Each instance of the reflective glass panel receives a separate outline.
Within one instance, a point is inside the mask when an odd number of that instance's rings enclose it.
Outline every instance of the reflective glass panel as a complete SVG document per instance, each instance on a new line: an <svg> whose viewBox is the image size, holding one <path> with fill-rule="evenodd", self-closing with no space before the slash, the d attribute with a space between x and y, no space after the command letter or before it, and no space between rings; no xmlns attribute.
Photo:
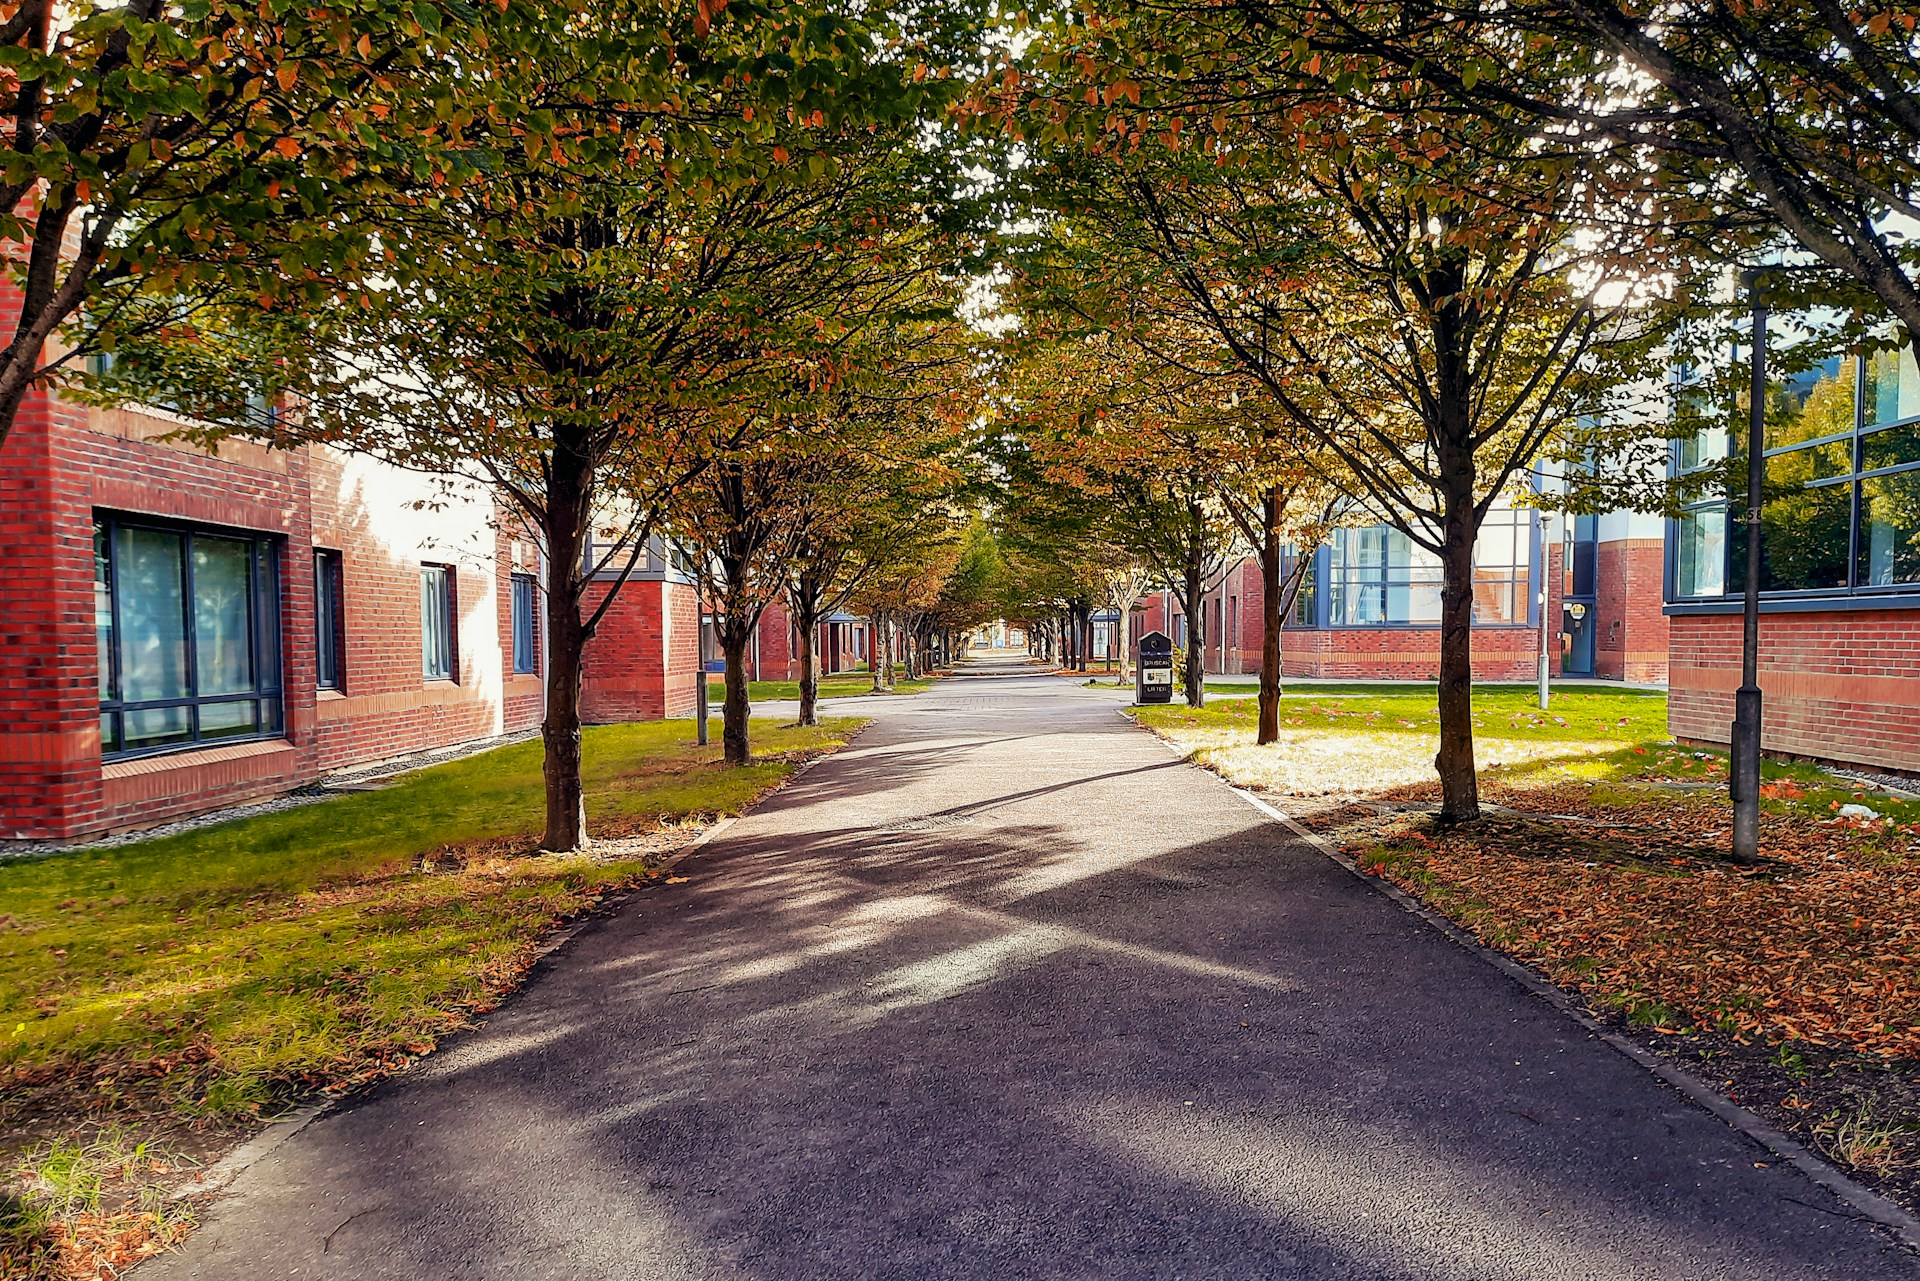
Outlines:
<svg viewBox="0 0 1920 1281"><path fill-rule="evenodd" d="M1698 432L1681 440L1678 446L1678 464L1681 471L1692 471L1724 459L1728 456L1727 422L1730 411L1723 406L1716 407L1709 398L1708 390L1698 385L1681 387L1677 392L1678 411L1683 420L1704 423Z"/></svg>
<svg viewBox="0 0 1920 1281"><path fill-rule="evenodd" d="M205 739L260 733L259 704L253 700L243 701L204 704L199 708L200 738Z"/></svg>
<svg viewBox="0 0 1920 1281"><path fill-rule="evenodd" d="M124 701L137 702L181 698L189 694L183 572L183 538L179 533L122 527L118 532L116 555L119 603L120 694ZM126 732L131 745L136 736L133 720L129 718Z"/></svg>
<svg viewBox="0 0 1920 1281"><path fill-rule="evenodd" d="M96 523L94 530L95 609L96 646L99 696L105 701L113 698L113 646L114 642L111 567L107 531L104 524Z"/></svg>
<svg viewBox="0 0 1920 1281"><path fill-rule="evenodd" d="M1765 446L1772 448L1853 431L1855 423L1855 386L1857 363L1855 357L1834 358L1771 387Z"/></svg>
<svg viewBox="0 0 1920 1281"><path fill-rule="evenodd" d="M1871 471L1920 461L1920 422L1871 432L1862 437L1862 471Z"/></svg>
<svg viewBox="0 0 1920 1281"><path fill-rule="evenodd" d="M1437 623L1441 616L1441 586L1437 583L1390 584L1386 590L1385 621L1391 623Z"/></svg>
<svg viewBox="0 0 1920 1281"><path fill-rule="evenodd" d="M1860 482L1861 504L1858 554L1858 586L1884 586L1920 582L1920 469L1864 479Z"/></svg>
<svg viewBox="0 0 1920 1281"><path fill-rule="evenodd" d="M1477 574L1474 589L1473 617L1475 622L1481 624L1509 624L1522 620L1516 609L1517 584L1511 579L1487 579Z"/></svg>
<svg viewBox="0 0 1920 1281"><path fill-rule="evenodd" d="M1726 592L1727 534L1727 514L1725 508L1716 506L1687 512L1676 523L1675 595L1679 597L1719 596Z"/></svg>
<svg viewBox="0 0 1920 1281"><path fill-rule="evenodd" d="M250 619L251 613L252 548L248 542L199 535L193 541L195 652L199 696L244 693L254 688Z"/></svg>
<svg viewBox="0 0 1920 1281"><path fill-rule="evenodd" d="M189 708L183 706L131 710L124 712L124 749L129 751L190 741L191 735Z"/></svg>
<svg viewBox="0 0 1920 1281"><path fill-rule="evenodd" d="M1920 369L1917 369L1913 349L1908 347L1897 351L1876 352L1868 358L1865 394L1865 417L1868 425L1894 422L1920 416Z"/></svg>
<svg viewBox="0 0 1920 1281"><path fill-rule="evenodd" d="M1802 489L1782 497L1768 497L1762 515L1762 566L1760 586L1762 591L1807 591L1847 587L1852 485L1843 483ZM1743 581L1744 541L1740 529L1735 529L1734 581Z"/></svg>
<svg viewBox="0 0 1920 1281"><path fill-rule="evenodd" d="M422 568L421 597L423 674L428 678L445 679L451 675L451 654L449 582L449 570L440 566L426 566Z"/></svg>
<svg viewBox="0 0 1920 1281"><path fill-rule="evenodd" d="M1820 480L1834 479L1850 475L1853 470L1852 456L1853 444L1850 438L1805 446L1784 453L1770 454L1765 459L1765 476L1768 485L1801 485Z"/></svg>

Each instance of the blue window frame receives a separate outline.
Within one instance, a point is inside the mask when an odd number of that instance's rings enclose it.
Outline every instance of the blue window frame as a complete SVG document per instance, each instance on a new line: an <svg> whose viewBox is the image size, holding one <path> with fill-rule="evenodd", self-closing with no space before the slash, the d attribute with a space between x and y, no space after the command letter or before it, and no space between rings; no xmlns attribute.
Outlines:
<svg viewBox="0 0 1920 1281"><path fill-rule="evenodd" d="M316 687L320 689L341 690L344 686L344 651L343 570L342 555L337 551L315 549L314 555L314 575Z"/></svg>
<svg viewBox="0 0 1920 1281"><path fill-rule="evenodd" d="M181 750L208 743L279 737L283 720L279 618L279 541L271 536L203 528L104 513L96 515L94 530L96 629L102 755L110 759Z"/></svg>
<svg viewBox="0 0 1920 1281"><path fill-rule="evenodd" d="M1833 357L1770 385L1764 471L1767 493L1760 522L1762 595L1785 599L1905 594L1920 590L1920 376L1911 347ZM1728 497L1718 494L1689 507L1669 527L1668 599L1683 604L1735 597L1743 590L1746 530ZM1673 464L1676 475L1723 465L1739 445L1720 424L1676 445ZM1729 407L1726 420L1744 419L1744 405Z"/></svg>
<svg viewBox="0 0 1920 1281"><path fill-rule="evenodd" d="M456 660L454 590L453 568L447 565L424 564L421 571L422 669L424 679L453 680Z"/></svg>
<svg viewBox="0 0 1920 1281"><path fill-rule="evenodd" d="M515 574L511 576L512 662L511 670L515 673L531 673L537 671L537 587L534 579L529 575Z"/></svg>

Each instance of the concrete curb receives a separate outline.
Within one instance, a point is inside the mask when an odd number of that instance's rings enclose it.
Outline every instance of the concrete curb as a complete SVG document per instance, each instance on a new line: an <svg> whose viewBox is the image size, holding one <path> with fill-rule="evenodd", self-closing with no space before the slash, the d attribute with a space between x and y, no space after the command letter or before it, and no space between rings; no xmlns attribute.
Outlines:
<svg viewBox="0 0 1920 1281"><path fill-rule="evenodd" d="M339 1104L340 1098L328 1098L319 1102L306 1105L271 1123L261 1132L208 1167L194 1179L173 1189L168 1194L169 1201L182 1202L223 1191L247 1168L268 1156Z"/></svg>
<svg viewBox="0 0 1920 1281"><path fill-rule="evenodd" d="M1905 1248L1920 1254L1920 1219L1888 1198L1851 1178L1801 1143L1773 1127L1759 1115L1731 1101L1701 1079L1604 1026L1585 1011L1573 997L1517 961L1483 944L1478 938L1390 882L1370 875L1332 844L1268 802L1189 759L1175 744L1124 712L1119 713L1133 725L1269 819L1308 844L1361 881L1389 897L1396 904L1503 974L1614 1049L1804 1174L1858 1212L1859 1217L1889 1230Z"/></svg>

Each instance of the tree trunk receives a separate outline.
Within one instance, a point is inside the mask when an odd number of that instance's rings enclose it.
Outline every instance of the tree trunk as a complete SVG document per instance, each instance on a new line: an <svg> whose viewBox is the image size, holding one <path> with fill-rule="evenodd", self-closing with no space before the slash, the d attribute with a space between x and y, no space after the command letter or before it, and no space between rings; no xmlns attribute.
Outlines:
<svg viewBox="0 0 1920 1281"><path fill-rule="evenodd" d="M1281 699L1281 627L1283 615L1280 530L1281 498L1279 488L1273 488L1264 497L1260 564L1263 586L1261 663L1256 744L1271 744L1278 740L1279 711Z"/></svg>
<svg viewBox="0 0 1920 1281"><path fill-rule="evenodd" d="M1473 548L1477 531L1470 488L1465 494L1448 494L1444 513L1442 561L1443 568L1438 693L1440 744L1435 763L1442 787L1441 822L1450 824L1479 818L1472 716L1472 685Z"/></svg>
<svg viewBox="0 0 1920 1281"><path fill-rule="evenodd" d="M1185 569L1183 587L1183 603L1187 619L1186 667L1184 689L1186 701L1190 707L1199 708L1205 706L1204 635L1201 549L1196 541L1189 552Z"/></svg>
<svg viewBox="0 0 1920 1281"><path fill-rule="evenodd" d="M797 723L802 726L814 726L818 725L817 708L818 683L815 647L815 626L810 613L796 616L796 637L800 667L799 686L799 713Z"/></svg>
<svg viewBox="0 0 1920 1281"><path fill-rule="evenodd" d="M582 733L580 713L584 641L581 634L580 605L570 592L579 572L577 560L554 556L549 563L546 708L542 727L546 822L541 848L556 853L575 852L587 842L582 773Z"/></svg>
<svg viewBox="0 0 1920 1281"><path fill-rule="evenodd" d="M751 754L749 725L750 707L746 661L752 629L736 625L731 618L722 630L721 640L725 663L724 679L723 724L724 760L729 765L737 766L747 764Z"/></svg>
<svg viewBox="0 0 1920 1281"><path fill-rule="evenodd" d="M548 472L545 502L547 552L547 686L542 732L546 815L542 849L559 854L577 851L587 843L582 772L582 734L580 710L585 634L581 618L584 550L581 542L590 517L592 466L584 451L557 438Z"/></svg>
<svg viewBox="0 0 1920 1281"><path fill-rule="evenodd" d="M883 667L882 650L884 643L884 612L877 612L872 616L868 652L872 692L878 693L883 691L882 676Z"/></svg>

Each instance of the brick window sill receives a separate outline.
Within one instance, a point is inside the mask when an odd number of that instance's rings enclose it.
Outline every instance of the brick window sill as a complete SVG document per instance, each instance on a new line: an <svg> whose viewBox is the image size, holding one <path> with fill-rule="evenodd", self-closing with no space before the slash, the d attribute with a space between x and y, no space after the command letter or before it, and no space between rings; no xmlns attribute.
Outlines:
<svg viewBox="0 0 1920 1281"><path fill-rule="evenodd" d="M293 744L284 738L253 741L212 748L204 748L109 762L103 765L102 780L133 778L292 752Z"/></svg>
<svg viewBox="0 0 1920 1281"><path fill-rule="evenodd" d="M342 701L348 696L339 688L318 688L316 692L316 701L321 703L337 701Z"/></svg>

